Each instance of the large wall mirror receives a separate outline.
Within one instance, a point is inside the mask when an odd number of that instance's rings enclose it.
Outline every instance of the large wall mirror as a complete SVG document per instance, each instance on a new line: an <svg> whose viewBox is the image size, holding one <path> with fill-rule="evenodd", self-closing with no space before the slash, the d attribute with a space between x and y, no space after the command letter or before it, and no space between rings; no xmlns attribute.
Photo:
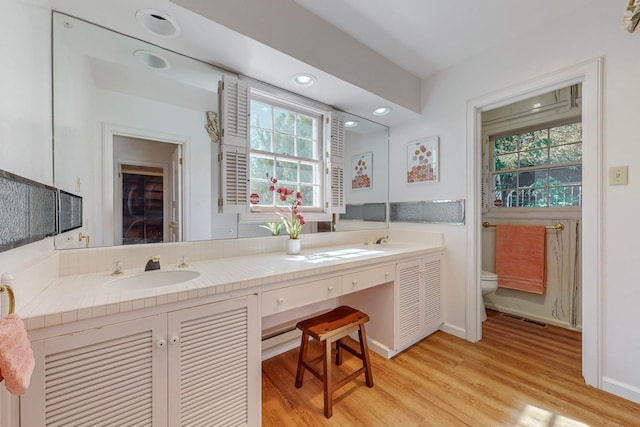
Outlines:
<svg viewBox="0 0 640 427"><path fill-rule="evenodd" d="M236 214L218 213L219 172L217 158L219 147L207 129L208 119L218 115L218 82L225 71L205 63L64 14L53 12L54 179L56 187L84 197L83 233L91 236L91 247L160 242L222 239L267 235L268 231L258 227L259 223L239 222ZM388 203L388 127L346 114L345 120L358 121L357 126L346 129L347 168L357 155L371 154L371 186L351 189L351 173L347 171L346 201L356 205ZM388 225L377 216L374 221L344 220L342 229L380 228ZM85 247L69 234L56 237L56 248Z"/></svg>

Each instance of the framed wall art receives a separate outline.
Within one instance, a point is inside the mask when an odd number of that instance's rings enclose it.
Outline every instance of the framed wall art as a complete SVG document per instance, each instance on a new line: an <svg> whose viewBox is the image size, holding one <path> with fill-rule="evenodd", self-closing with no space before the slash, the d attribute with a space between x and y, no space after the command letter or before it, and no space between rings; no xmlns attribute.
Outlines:
<svg viewBox="0 0 640 427"><path fill-rule="evenodd" d="M439 157L439 136L435 136L407 143L407 183L431 182L435 182L439 180L439 169L438 165Z"/></svg>
<svg viewBox="0 0 640 427"><path fill-rule="evenodd" d="M366 152L368 153L358 154L351 157L351 163L352 189L366 189L372 187L372 178L373 156L373 152Z"/></svg>

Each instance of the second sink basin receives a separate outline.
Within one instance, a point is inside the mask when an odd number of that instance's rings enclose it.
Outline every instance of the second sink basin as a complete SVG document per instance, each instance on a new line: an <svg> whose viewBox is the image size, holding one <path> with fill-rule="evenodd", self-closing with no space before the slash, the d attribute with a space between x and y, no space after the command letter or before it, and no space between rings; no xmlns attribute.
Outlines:
<svg viewBox="0 0 640 427"><path fill-rule="evenodd" d="M132 290L147 289L178 284L184 282L197 278L201 273L189 270L172 270L170 271L152 271L146 272L133 276L125 277L111 281L104 285L107 289L120 290Z"/></svg>

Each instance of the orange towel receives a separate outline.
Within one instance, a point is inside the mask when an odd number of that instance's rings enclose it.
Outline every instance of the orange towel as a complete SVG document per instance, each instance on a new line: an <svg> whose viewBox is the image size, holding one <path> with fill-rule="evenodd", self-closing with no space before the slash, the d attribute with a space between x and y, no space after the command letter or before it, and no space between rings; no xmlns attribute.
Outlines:
<svg viewBox="0 0 640 427"><path fill-rule="evenodd" d="M499 287L514 289L539 294L544 294L546 282L546 230L544 226L496 225L496 271Z"/></svg>
<svg viewBox="0 0 640 427"><path fill-rule="evenodd" d="M29 339L22 320L14 313L0 319L0 381L4 378L7 390L11 393L17 395L24 394L29 385L35 362Z"/></svg>

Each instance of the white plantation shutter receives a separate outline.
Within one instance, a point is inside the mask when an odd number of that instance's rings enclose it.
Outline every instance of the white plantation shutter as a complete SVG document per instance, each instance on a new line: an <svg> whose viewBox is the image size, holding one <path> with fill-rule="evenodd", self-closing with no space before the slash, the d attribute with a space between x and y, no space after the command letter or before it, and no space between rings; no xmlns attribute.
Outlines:
<svg viewBox="0 0 640 427"><path fill-rule="evenodd" d="M332 213L345 213L346 210L344 189L345 187L345 169L343 164L333 163L331 165L331 191Z"/></svg>
<svg viewBox="0 0 640 427"><path fill-rule="evenodd" d="M344 118L337 112L331 112L330 139L330 163L331 185L331 213L346 213L345 188L345 162L344 158L345 140Z"/></svg>
<svg viewBox="0 0 640 427"><path fill-rule="evenodd" d="M239 80L234 76L224 75L220 86L222 105L220 106L222 117L222 135L221 139L223 144L248 148L249 126L249 85L244 81Z"/></svg>
<svg viewBox="0 0 640 427"><path fill-rule="evenodd" d="M344 122L344 118L340 114L336 112L331 112L331 141L330 152L332 160L336 159L340 163L344 164L345 132Z"/></svg>
<svg viewBox="0 0 640 427"><path fill-rule="evenodd" d="M238 80L236 76L225 75L220 85L221 101L220 107L222 116L222 131L219 160L220 164L220 192L219 207L221 213L244 213L248 211L249 157L249 85L244 81Z"/></svg>
<svg viewBox="0 0 640 427"><path fill-rule="evenodd" d="M222 213L245 213L248 209L249 173L249 149L232 146L222 145L220 154L221 186L219 205Z"/></svg>

